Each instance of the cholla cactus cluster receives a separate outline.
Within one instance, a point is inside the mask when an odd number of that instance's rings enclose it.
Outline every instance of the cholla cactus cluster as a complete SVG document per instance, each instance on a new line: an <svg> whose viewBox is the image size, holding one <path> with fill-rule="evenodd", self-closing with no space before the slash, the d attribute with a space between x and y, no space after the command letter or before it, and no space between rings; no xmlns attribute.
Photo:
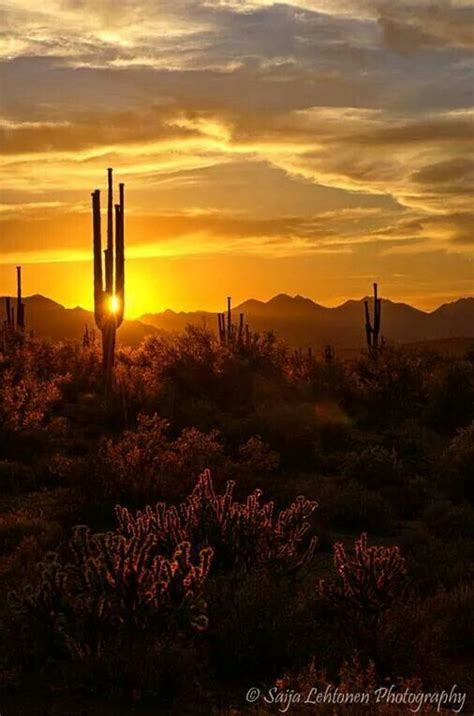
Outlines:
<svg viewBox="0 0 474 716"><path fill-rule="evenodd" d="M309 539L309 544L304 545L310 526L308 520L318 504L300 496L287 508L276 514L273 502L261 503L262 490L256 490L242 503L233 499L234 481L229 481L223 494L216 494L209 470L205 470L199 478L194 490L183 504L169 507L164 503L159 503L153 508L149 506L133 515L127 508L117 506L118 531L128 539L146 540L151 534L166 554L170 554L177 544L185 540L198 547L209 546L214 549L216 565L225 568L261 566L272 564L278 564L295 569L312 557L316 546L316 538Z"/></svg>
<svg viewBox="0 0 474 716"><path fill-rule="evenodd" d="M406 573L405 560L400 553L399 547L367 546L367 536L364 532L355 543L354 556L348 556L342 543L335 543L334 548L334 564L338 577L337 582L333 584L319 583L319 589L330 597L334 602L342 605L353 614L363 614L369 617L378 615L383 611L391 606L404 590Z"/></svg>
<svg viewBox="0 0 474 716"><path fill-rule="evenodd" d="M62 563L57 554L51 552L42 567L42 577L36 589L26 589L22 595L11 594L12 604L21 615L43 620L55 636L61 638L73 657L80 658L100 655L110 642L127 643L145 632L152 637L158 637L173 626L201 630L207 627L206 604L203 598L203 585L208 575L212 558L212 548L199 550L196 561L191 559L191 545L185 541L177 546L168 558L159 552L157 540L151 532L145 539L114 534L92 534L86 526L78 526L68 546L72 557L70 562Z"/></svg>

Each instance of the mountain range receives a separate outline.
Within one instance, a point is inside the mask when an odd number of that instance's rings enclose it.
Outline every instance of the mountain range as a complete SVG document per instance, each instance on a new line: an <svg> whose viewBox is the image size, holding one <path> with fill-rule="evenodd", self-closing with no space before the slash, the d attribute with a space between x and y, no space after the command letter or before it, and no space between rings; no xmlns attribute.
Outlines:
<svg viewBox="0 0 474 716"><path fill-rule="evenodd" d="M285 294L279 294L266 302L250 299L232 309L232 320L237 323L241 312L252 331L262 332L273 331L292 347L319 347L329 344L345 349L358 348L365 344L364 315L363 300L349 300L337 307L328 308L302 296L291 297ZM382 332L387 340L404 343L455 338L474 338L474 297L467 297L445 304L431 312L422 311L407 304L382 299ZM94 327L94 314L79 307L69 309L50 299L40 295L24 298L27 327L38 336L53 340L68 339L81 339L86 325L90 328ZM125 320L117 335L121 343L137 346L146 335L163 335L170 332L181 332L187 324L206 325L214 331L217 325L217 314L205 311L176 312L169 309L160 313L148 313L135 320ZM0 297L0 316L5 316L5 299ZM369 302L372 310L372 298Z"/></svg>
<svg viewBox="0 0 474 716"><path fill-rule="evenodd" d="M368 300L372 311L374 299L349 300L337 307L328 308L302 296L291 297L285 294L279 294L266 302L250 299L233 309L232 316L234 322L238 322L239 314L243 312L245 321L253 331L260 332L272 330L293 347L322 346L329 344L345 348L355 348L365 344L364 301ZM388 340L404 343L452 338L474 338L474 296L445 304L431 312L422 311L407 304L382 299L382 333ZM217 323L216 314L202 311L187 313L168 310L161 313L143 315L140 320L161 330L180 331L188 324L206 324L214 328Z"/></svg>

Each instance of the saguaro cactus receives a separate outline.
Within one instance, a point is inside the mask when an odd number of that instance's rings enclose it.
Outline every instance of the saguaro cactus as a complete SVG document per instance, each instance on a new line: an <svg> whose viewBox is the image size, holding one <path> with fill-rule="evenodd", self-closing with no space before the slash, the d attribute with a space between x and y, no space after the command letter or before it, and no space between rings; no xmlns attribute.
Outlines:
<svg viewBox="0 0 474 716"><path fill-rule="evenodd" d="M112 169L108 168L107 243L104 251L104 263L105 281L104 285L102 253L100 190L95 190L92 195L94 274L94 292L95 322L102 334L103 360L103 367L107 386L111 381L115 355L116 331L123 321L125 292L124 287L125 272L124 267L124 183L119 184L119 203L115 205L115 221L114 223L113 184Z"/></svg>
<svg viewBox="0 0 474 716"><path fill-rule="evenodd" d="M22 300L22 283L21 266L17 266L16 271L17 269L17 328L20 330L24 330L25 326L25 306Z"/></svg>
<svg viewBox="0 0 474 716"><path fill-rule="evenodd" d="M365 324L367 345L369 349L377 350L379 343L379 339L381 323L381 300L378 296L378 288L377 283L373 283L374 293L374 319L372 324L370 315L368 299L364 301L365 311Z"/></svg>
<svg viewBox="0 0 474 716"><path fill-rule="evenodd" d="M11 303L11 300L9 296L7 296L5 305L6 309L6 315L5 326L9 331L13 330L14 327L12 322L13 318Z"/></svg>
<svg viewBox="0 0 474 716"><path fill-rule="evenodd" d="M232 324L232 299L229 295L227 298L227 312L218 313L218 331L219 339L221 344L229 344L236 341L242 343L245 337L246 342L250 338L249 325L244 323L244 313L239 313L239 325Z"/></svg>

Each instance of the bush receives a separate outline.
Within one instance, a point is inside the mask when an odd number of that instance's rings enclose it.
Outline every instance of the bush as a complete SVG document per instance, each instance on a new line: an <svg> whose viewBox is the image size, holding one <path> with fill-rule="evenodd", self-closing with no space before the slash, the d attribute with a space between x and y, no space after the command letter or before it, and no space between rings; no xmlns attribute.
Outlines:
<svg viewBox="0 0 474 716"><path fill-rule="evenodd" d="M444 536L434 536L425 525L418 525L403 535L400 541L409 567L409 571L415 582L418 593L426 594L441 589L451 589L462 584L469 583L474 579L474 548L472 540L457 539L449 540Z"/></svg>
<svg viewBox="0 0 474 716"><path fill-rule="evenodd" d="M0 492L21 492L31 490L35 484L35 475L34 471L31 467L20 462L15 462L4 460L0 462Z"/></svg>
<svg viewBox="0 0 474 716"><path fill-rule="evenodd" d="M446 364L436 376L431 387L429 403L427 409L428 422L437 429L451 433L468 425L474 420L474 365L467 361L454 361Z"/></svg>
<svg viewBox="0 0 474 716"><path fill-rule="evenodd" d="M207 463L215 465L224 460L223 449L216 430L209 434L202 433L194 428L185 430L175 441L168 438L169 423L156 415L151 417L139 415L137 430L125 431L117 441L109 440L103 444L95 461L91 487L100 497L115 501L119 500L134 504L138 504L158 498L175 498L184 494L191 488L197 476Z"/></svg>
<svg viewBox="0 0 474 716"><path fill-rule="evenodd" d="M248 574L243 579L231 573L218 575L208 583L210 627L204 636L209 645L209 660L214 679L240 686L239 690L246 689L250 683L277 677L290 664L305 664L320 641L322 629L320 624L315 623L312 613L308 608L311 598L299 580L295 582L283 579L272 570L262 570Z"/></svg>
<svg viewBox="0 0 474 716"><path fill-rule="evenodd" d="M445 452L442 464L442 470L441 483L447 493L455 499L461 500L465 499L474 504L474 490L472 476L474 473L474 422L467 427L460 430L458 433L451 441Z"/></svg>
<svg viewBox="0 0 474 716"><path fill-rule="evenodd" d="M403 473L401 464L394 451L389 451L381 446L375 445L366 448L360 452L348 454L343 470L343 474L350 480L354 480L362 484L371 489L377 489L392 485L399 486Z"/></svg>
<svg viewBox="0 0 474 716"><path fill-rule="evenodd" d="M455 505L446 501L441 501L431 505L426 511L423 516L423 520L430 530L436 537L448 540L448 541L464 539L474 539L474 507L468 503L463 503Z"/></svg>
<svg viewBox="0 0 474 716"><path fill-rule="evenodd" d="M318 487L318 492L320 500L320 515L324 523L332 529L354 532L361 529L367 530L376 534L392 534L395 528L395 517L390 504L377 492L370 491L356 481L345 482L335 479L328 479L321 482Z"/></svg>

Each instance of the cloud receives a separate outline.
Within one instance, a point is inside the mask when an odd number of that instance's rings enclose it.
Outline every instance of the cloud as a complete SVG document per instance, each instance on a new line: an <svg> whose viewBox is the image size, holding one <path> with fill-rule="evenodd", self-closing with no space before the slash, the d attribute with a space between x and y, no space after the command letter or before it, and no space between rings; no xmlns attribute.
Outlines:
<svg viewBox="0 0 474 716"><path fill-rule="evenodd" d="M117 166L126 182L131 251L147 255L237 252L270 256L296 256L326 251L357 254L426 249L466 252L472 249L470 209L473 169L467 150L472 139L472 115L465 111L471 97L470 6L461 0L434 4L420 0L291 0L279 3L268 0L133 0L46 0L36 7L26 0L11 0L4 11L0 45L3 117L0 122L2 211L2 257L28 251L37 257L86 256L89 237L89 192L102 183L104 166Z"/></svg>

